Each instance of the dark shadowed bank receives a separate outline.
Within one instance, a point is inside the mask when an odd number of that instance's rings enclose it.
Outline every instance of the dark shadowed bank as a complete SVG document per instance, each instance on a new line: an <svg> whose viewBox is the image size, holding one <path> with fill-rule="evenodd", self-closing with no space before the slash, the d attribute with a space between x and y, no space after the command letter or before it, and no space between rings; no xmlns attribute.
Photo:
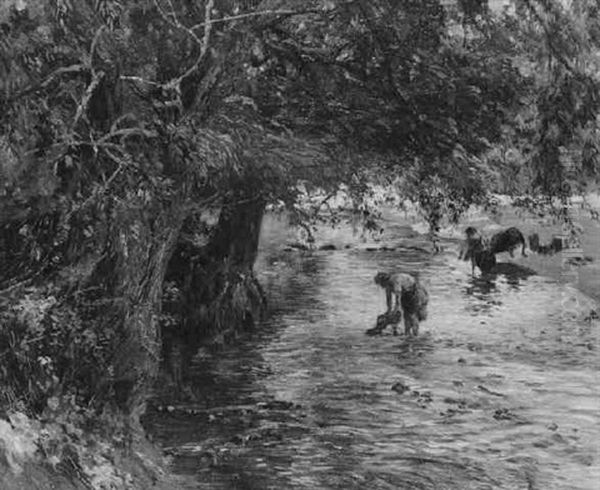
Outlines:
<svg viewBox="0 0 600 490"><path fill-rule="evenodd" d="M177 392L190 359L201 343L209 339L212 347L234 340L240 331L251 327L262 315L266 301L252 269L256 256L264 203L251 201L222 208L214 217L213 231L206 235L186 233L187 222L168 218L169 213L159 213L156 219L133 218L137 237L107 236L105 252L84 269L79 261L72 264L76 272L69 276L54 275L54 283L30 281L4 289L9 293L3 298L4 404L7 410L0 419L0 486L7 489L86 488L180 488L180 484L164 471L164 460L146 439L139 421L160 368L159 359L165 360L163 380ZM21 247L5 246L5 264L19 263L27 273ZM19 241L19 236L4 235L5 245ZM69 294L76 274L77 296Z"/></svg>

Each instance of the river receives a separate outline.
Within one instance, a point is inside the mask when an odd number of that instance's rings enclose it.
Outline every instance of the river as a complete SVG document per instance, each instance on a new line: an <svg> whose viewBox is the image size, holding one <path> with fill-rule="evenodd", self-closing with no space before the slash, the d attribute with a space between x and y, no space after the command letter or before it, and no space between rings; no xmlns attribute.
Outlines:
<svg viewBox="0 0 600 490"><path fill-rule="evenodd" d="M455 243L446 243L446 252L433 257L414 247L380 251L368 249L346 229L328 232L327 238L337 243L338 250L308 252L283 250L283 223L269 216L264 225L257 271L270 299L271 314L255 333L217 353L202 352L196 357L192 374L194 401L157 409L149 417L149 431L173 457L172 471L193 477L190 488L209 489L570 489L600 489L600 414L598 321L584 318L594 304L574 288L540 276L514 273L484 279L471 277L469 264L456 260ZM419 271L430 292L429 318L421 324L419 338L407 340L388 331L374 338L364 334L385 307L384 295L372 281L377 270ZM386 231L388 243L405 243L406 227L390 225Z"/></svg>

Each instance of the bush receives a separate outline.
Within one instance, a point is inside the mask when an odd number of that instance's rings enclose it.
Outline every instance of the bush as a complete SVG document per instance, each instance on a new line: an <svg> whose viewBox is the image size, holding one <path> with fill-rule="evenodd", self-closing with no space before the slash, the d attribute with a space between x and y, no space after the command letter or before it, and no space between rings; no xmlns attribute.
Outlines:
<svg viewBox="0 0 600 490"><path fill-rule="evenodd" d="M109 348L114 332L109 329L99 330L97 322L84 319L86 308L82 299L60 297L59 292L49 287L16 291L4 300L0 307L0 387L3 396L2 405L32 413L40 413L61 398L73 398L77 404L88 406L108 383L111 373Z"/></svg>

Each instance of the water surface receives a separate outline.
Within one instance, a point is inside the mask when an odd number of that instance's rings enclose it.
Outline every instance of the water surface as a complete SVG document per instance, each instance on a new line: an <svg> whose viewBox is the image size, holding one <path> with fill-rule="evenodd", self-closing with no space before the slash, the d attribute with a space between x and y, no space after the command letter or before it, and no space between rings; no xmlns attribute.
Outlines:
<svg viewBox="0 0 600 490"><path fill-rule="evenodd" d="M600 397L598 391L598 324L584 319L592 303L571 287L539 276L501 275L485 279L470 277L470 266L457 260L450 243L447 252L434 258L413 248L379 252L342 246L356 240L347 230L329 234L342 249L316 252L282 251L281 223L273 218L266 220L257 270L268 294L272 312L256 334L217 354L202 353L194 365L191 385L197 400L151 416L151 429L157 439L174 455L173 470L195 476L195 488L218 489L599 489ZM430 314L417 339L408 340L390 333L371 338L364 334L385 307L384 296L372 281L376 270L418 271L430 290ZM404 229L387 229L388 240L400 244Z"/></svg>

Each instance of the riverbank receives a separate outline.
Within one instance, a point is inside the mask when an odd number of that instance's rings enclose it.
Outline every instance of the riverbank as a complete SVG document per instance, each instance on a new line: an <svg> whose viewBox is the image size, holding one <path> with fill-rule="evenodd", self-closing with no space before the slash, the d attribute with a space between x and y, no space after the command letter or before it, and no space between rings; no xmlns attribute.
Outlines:
<svg viewBox="0 0 600 490"><path fill-rule="evenodd" d="M161 453L160 449L143 437L126 443L109 439L70 424L32 419L21 413L14 412L0 419L0 489L5 490L87 490L92 489L105 490L170 490L184 488L185 479L169 473L169 462Z"/></svg>

